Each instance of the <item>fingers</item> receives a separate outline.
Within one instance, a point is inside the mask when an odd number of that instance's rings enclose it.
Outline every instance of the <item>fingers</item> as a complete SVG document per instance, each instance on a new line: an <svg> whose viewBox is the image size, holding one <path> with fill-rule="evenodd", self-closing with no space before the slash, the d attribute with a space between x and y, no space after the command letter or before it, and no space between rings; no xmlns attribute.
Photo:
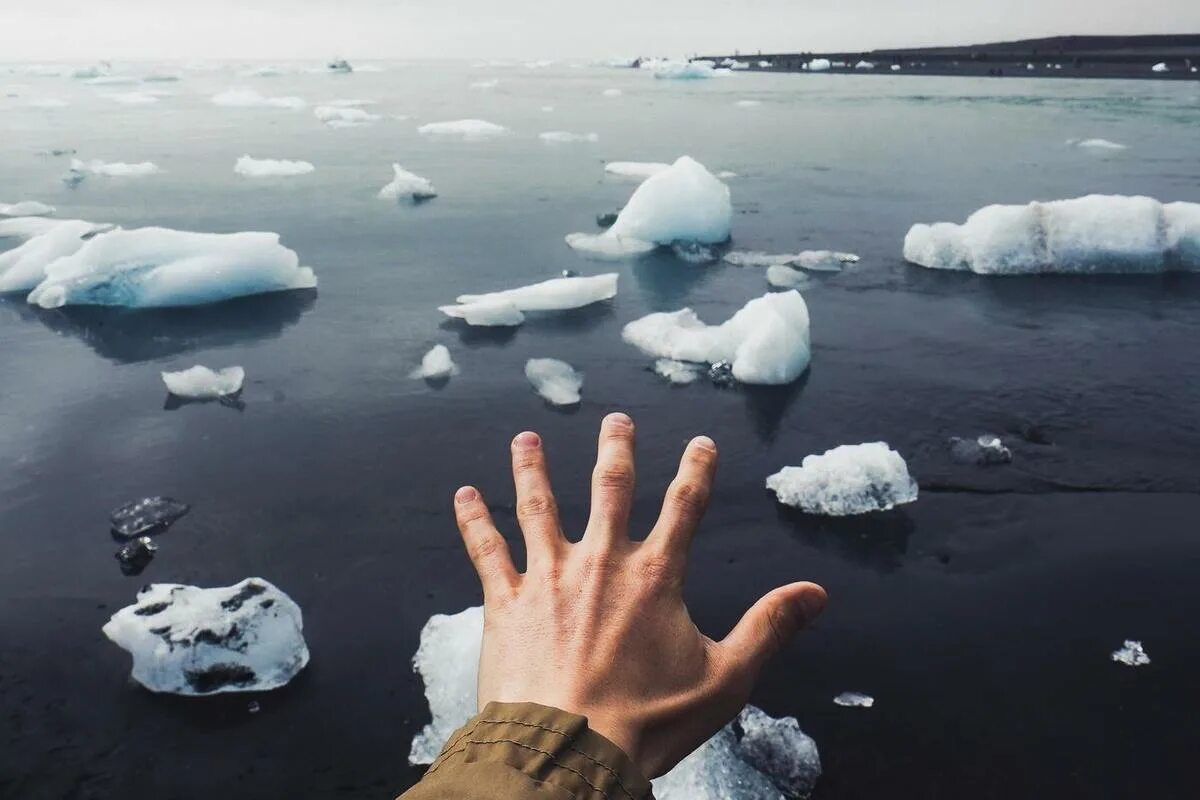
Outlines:
<svg viewBox="0 0 1200 800"><path fill-rule="evenodd" d="M706 509L717 464L717 450L714 441L705 435L692 439L685 450L676 476L668 487L660 515L646 542L652 546L660 548L672 555L681 557L685 554Z"/></svg>
<svg viewBox="0 0 1200 800"><path fill-rule="evenodd" d="M516 495L516 514L526 542L528 564L530 568L551 558L566 541L562 534L555 502L547 470L545 457L540 437L535 433L527 431L516 436L512 444L512 465Z"/></svg>
<svg viewBox="0 0 1200 800"><path fill-rule="evenodd" d="M736 671L755 677L765 663L793 638L800 630L813 622L824 609L827 599L826 591L816 583L798 582L774 589L754 604L721 643Z"/></svg>
<svg viewBox="0 0 1200 800"><path fill-rule="evenodd" d="M464 486L456 492L454 500L455 517L467 552L479 576L486 597L512 587L518 578L507 544L494 525L489 511L478 491L471 486Z"/></svg>
<svg viewBox="0 0 1200 800"><path fill-rule="evenodd" d="M624 413L613 413L605 417L600 426L597 459L592 478L591 511L585 539L609 544L627 537L635 477L634 452L635 434L633 420Z"/></svg>

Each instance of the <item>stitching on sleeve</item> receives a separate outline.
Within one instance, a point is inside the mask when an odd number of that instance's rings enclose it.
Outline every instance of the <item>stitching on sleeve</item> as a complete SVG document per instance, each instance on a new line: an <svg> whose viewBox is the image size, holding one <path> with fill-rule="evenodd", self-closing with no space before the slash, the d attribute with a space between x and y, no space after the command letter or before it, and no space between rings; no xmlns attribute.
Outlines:
<svg viewBox="0 0 1200 800"><path fill-rule="evenodd" d="M577 775L592 791L599 794L607 800L609 795L603 790L591 783L584 774L557 761L554 754L525 743L510 739L502 738L498 739L481 740L468 739L460 750L455 752L462 752L470 745L480 745L505 743L515 745L548 756L554 766Z"/></svg>
<svg viewBox="0 0 1200 800"><path fill-rule="evenodd" d="M427 773L431 773L439 766L450 756L454 754L451 749L456 746L466 738L474 733L481 721L477 719L475 724L463 732L455 739L444 746L441 754L436 758L427 771ZM454 752L462 752L460 750Z"/></svg>

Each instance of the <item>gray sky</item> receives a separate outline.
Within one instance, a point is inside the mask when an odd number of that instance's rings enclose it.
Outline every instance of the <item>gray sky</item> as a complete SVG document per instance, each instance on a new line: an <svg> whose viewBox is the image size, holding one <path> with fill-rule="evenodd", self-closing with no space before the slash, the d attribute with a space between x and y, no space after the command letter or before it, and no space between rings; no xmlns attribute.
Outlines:
<svg viewBox="0 0 1200 800"><path fill-rule="evenodd" d="M1200 0L829 0L0 0L0 60L251 58L323 58L337 53L350 58L587 58L623 55L703 52L850 49L923 44L958 44L1064 33L1200 33Z"/></svg>

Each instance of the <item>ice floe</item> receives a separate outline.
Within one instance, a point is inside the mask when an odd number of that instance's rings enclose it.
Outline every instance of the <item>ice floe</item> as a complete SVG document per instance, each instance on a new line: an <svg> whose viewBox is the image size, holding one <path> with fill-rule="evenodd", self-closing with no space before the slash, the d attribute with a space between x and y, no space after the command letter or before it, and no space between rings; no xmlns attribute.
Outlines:
<svg viewBox="0 0 1200 800"><path fill-rule="evenodd" d="M778 800L808 797L822 771L817 746L792 717L775 718L748 704L737 717L673 769L653 782L654 795L661 800ZM412 666L422 679L432 721L413 737L408 760L412 764L432 764L452 733L478 712L477 681L483 623L483 608L476 606L454 615L433 615L423 627Z"/></svg>
<svg viewBox="0 0 1200 800"><path fill-rule="evenodd" d="M0 218L0 239L9 238L16 238L26 240L43 234L65 222L71 221L38 216L27 216L29 217Z"/></svg>
<svg viewBox="0 0 1200 800"><path fill-rule="evenodd" d="M741 267L756 267L789 266L814 271L840 271L845 264L856 263L860 260L856 254L827 250L808 250L789 254L771 254L759 251L729 251L722 257L722 261Z"/></svg>
<svg viewBox="0 0 1200 800"><path fill-rule="evenodd" d="M408 199L415 201L427 200L437 196L437 192L431 181L406 170L400 164L393 164L393 179L378 192L378 198L391 200Z"/></svg>
<svg viewBox="0 0 1200 800"><path fill-rule="evenodd" d="M550 143L573 143L586 142L593 143L599 141L599 135L593 132L585 133L577 133L565 131L551 131L538 134L540 138L543 142Z"/></svg>
<svg viewBox="0 0 1200 800"><path fill-rule="evenodd" d="M1142 642L1135 640L1125 640L1122 647L1112 653L1111 657L1114 662L1120 663L1130 667L1142 666L1150 663L1150 659L1143 647Z"/></svg>
<svg viewBox="0 0 1200 800"><path fill-rule="evenodd" d="M548 312L570 310L610 299L617 294L618 273L608 273L589 277L561 277L513 289L484 294L464 294L456 298L457 305L439 307L440 311L450 317L463 319L472 325L516 325L522 322L526 311ZM490 320L481 322L472 320Z"/></svg>
<svg viewBox="0 0 1200 800"><path fill-rule="evenodd" d="M618 161L605 163L605 172L611 175L642 180L669 169L672 165L661 162L645 162Z"/></svg>
<svg viewBox="0 0 1200 800"><path fill-rule="evenodd" d="M872 62L865 60L860 60L854 65L854 69L859 70L874 70L876 66L874 62Z"/></svg>
<svg viewBox="0 0 1200 800"><path fill-rule="evenodd" d="M1090 138L1086 139L1070 139L1066 141L1067 145L1087 150L1104 151L1116 151L1128 149L1125 145L1101 138Z"/></svg>
<svg viewBox="0 0 1200 800"><path fill-rule="evenodd" d="M307 104L303 99L295 96L271 97L265 96L255 90L247 88L233 88L212 96L210 100L213 104L224 107L247 108L277 108L291 110L303 109Z"/></svg>
<svg viewBox="0 0 1200 800"><path fill-rule="evenodd" d="M39 201L25 200L10 204L0 203L0 217L34 217L51 215L55 213L54 207Z"/></svg>
<svg viewBox="0 0 1200 800"><path fill-rule="evenodd" d="M233 169L235 173L247 177L276 177L304 175L312 172L316 169L313 164L307 161L297 160L257 159L246 154L237 159Z"/></svg>
<svg viewBox="0 0 1200 800"><path fill-rule="evenodd" d="M44 232L31 237L19 246L0 253L0 293L15 292L28 292L45 279L47 266L60 258L72 255L85 244L85 238L112 226L101 226L81 220L67 220L48 227Z"/></svg>
<svg viewBox="0 0 1200 800"><path fill-rule="evenodd" d="M314 107L314 116L329 127L353 127L368 124L382 119L381 115L373 113L355 105L341 105L331 104Z"/></svg>
<svg viewBox="0 0 1200 800"><path fill-rule="evenodd" d="M186 695L206 695L214 693L271 690L287 684L309 661L300 608L284 592L262 578L248 578L230 587L206 588L176 584L152 584L139 591L135 604L118 610L103 627L103 634L133 656L132 678L150 691Z"/></svg>
<svg viewBox="0 0 1200 800"><path fill-rule="evenodd" d="M952 458L958 463L978 465L983 466L1010 463L1013 457L1012 452L1003 443L999 437L991 434L984 434L974 438L951 437L949 442Z"/></svg>
<svg viewBox="0 0 1200 800"><path fill-rule="evenodd" d="M410 373L410 377L417 379L436 380L443 380L459 373L459 369L453 360L447 347L439 344L431 348L423 357L419 367Z"/></svg>
<svg viewBox="0 0 1200 800"><path fill-rule="evenodd" d="M832 65L830 60L822 58L811 59L807 64L807 70L811 72L826 71L830 70Z"/></svg>
<svg viewBox="0 0 1200 800"><path fill-rule="evenodd" d="M47 309L71 305L96 305L138 307L186 306L212 303L237 297L277 291L316 288L317 278L310 268L300 266L295 252L281 245L277 233L247 232L226 234L198 233L151 227L128 230L117 229L94 236L72 254L47 265L45 278L31 292L27 301Z"/></svg>
<svg viewBox="0 0 1200 800"><path fill-rule="evenodd" d="M436 137L455 138L472 141L489 139L505 135L509 132L505 127L488 121L476 119L464 119L460 120L429 123L420 126L416 129L421 135Z"/></svg>
<svg viewBox="0 0 1200 800"><path fill-rule="evenodd" d="M659 358L654 362L653 369L655 373L674 384L685 385L693 382L703 374L704 366L699 364L667 358Z"/></svg>
<svg viewBox="0 0 1200 800"><path fill-rule="evenodd" d="M127 539L150 533L162 533L190 510L190 505L170 497L161 496L143 497L123 504L110 512L110 528L117 537Z"/></svg>
<svg viewBox="0 0 1200 800"><path fill-rule="evenodd" d="M929 268L973 271L982 274L1098 273L1151 273L1200 270L1200 204L1184 202L1163 204L1152 198L1141 196L1091 195L1074 199L1016 205L990 205L975 212L962 224L944 223L914 225L905 238L903 252L907 261Z"/></svg>
<svg viewBox="0 0 1200 800"><path fill-rule="evenodd" d="M567 244L573 248L604 257L618 257L647 252L659 246L683 242L694 242L700 244L716 244L729 240L732 221L732 206L728 187L709 172L703 165L687 156L682 156L668 168L652 175L639 185L621 211L615 223L602 234L573 233L566 237Z"/></svg>
<svg viewBox="0 0 1200 800"><path fill-rule="evenodd" d="M654 77L660 79L704 79L714 77L714 66L712 62L701 60L687 61L663 60L650 63L649 68L652 72Z"/></svg>
<svg viewBox="0 0 1200 800"><path fill-rule="evenodd" d="M107 177L142 177L156 174L162 171L157 165L149 161L132 163L122 162L107 162L97 159L85 161L80 159L72 159L70 166L70 172L80 175L87 173Z"/></svg>
<svg viewBox="0 0 1200 800"><path fill-rule="evenodd" d="M673 312L656 312L629 323L622 330L622 338L650 356L707 364L729 361L733 377L740 382L750 384L787 384L798 378L810 364L809 316L806 304L797 291L768 294L750 301L727 321L719 325L705 325L689 307Z"/></svg>
<svg viewBox="0 0 1200 800"><path fill-rule="evenodd" d="M241 366L233 366L216 370L200 365L196 365L184 370L172 372L166 371L161 372L162 379L169 393L180 398L199 400L209 400L236 395L243 387L245 372Z"/></svg>
<svg viewBox="0 0 1200 800"><path fill-rule="evenodd" d="M793 289L804 287L810 280L807 274L790 266L781 264L775 264L768 267L766 273L768 284L776 288Z"/></svg>
<svg viewBox="0 0 1200 800"><path fill-rule="evenodd" d="M918 486L909 474L905 460L883 441L854 445L843 445L827 451L822 455L806 455L800 467L788 466L767 478L766 487L776 493L780 503L799 508L808 513L832 516L854 515L883 510L915 501L918 496Z"/></svg>
<svg viewBox="0 0 1200 800"><path fill-rule="evenodd" d="M836 696L832 701L837 705L845 707L871 708L875 702L873 697L859 692L847 691Z"/></svg>
<svg viewBox="0 0 1200 800"><path fill-rule="evenodd" d="M526 377L540 396L552 405L565 406L578 404L581 400L582 375L566 362L551 358L534 358L527 361L525 367Z"/></svg>

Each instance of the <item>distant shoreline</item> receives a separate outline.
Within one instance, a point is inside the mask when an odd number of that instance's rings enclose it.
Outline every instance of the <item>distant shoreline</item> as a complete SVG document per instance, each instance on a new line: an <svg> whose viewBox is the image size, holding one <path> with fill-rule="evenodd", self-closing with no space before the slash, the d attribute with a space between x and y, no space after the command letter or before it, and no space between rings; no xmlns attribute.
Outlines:
<svg viewBox="0 0 1200 800"><path fill-rule="evenodd" d="M746 71L799 73L811 72L808 66L815 59L826 59L831 65L818 73L945 75L951 76L1087 78L1173 80L1200 80L1200 34L1138 36L1067 36L949 47L904 48L863 51L773 53L703 55L696 58Z"/></svg>

